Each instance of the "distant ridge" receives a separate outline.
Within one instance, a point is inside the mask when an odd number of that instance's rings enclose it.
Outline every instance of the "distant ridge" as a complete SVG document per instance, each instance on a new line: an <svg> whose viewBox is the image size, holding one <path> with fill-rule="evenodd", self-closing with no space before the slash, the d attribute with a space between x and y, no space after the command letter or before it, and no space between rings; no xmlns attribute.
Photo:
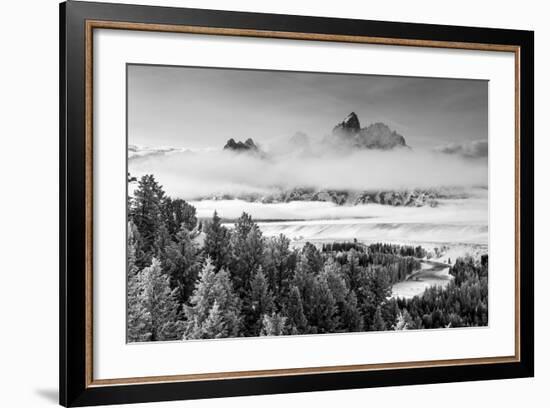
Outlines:
<svg viewBox="0 0 550 408"><path fill-rule="evenodd" d="M389 128L389 126L381 122L377 122L361 129L361 127L359 119L355 112L351 112L343 121L335 126L332 133L331 142L343 143L356 148L371 149L387 150L399 147L408 147L404 137L395 131Z"/></svg>
<svg viewBox="0 0 550 408"><path fill-rule="evenodd" d="M259 151L258 147L251 138L249 138L244 142L239 141L237 142L232 138L225 143L224 150L243 151Z"/></svg>
<svg viewBox="0 0 550 408"><path fill-rule="evenodd" d="M361 127L360 120L355 112L351 112L345 119L334 127L331 134L326 137L323 141L343 147L349 147L363 149L369 149L388 150L400 147L408 147L404 137L384 123L380 122L373 123L366 127ZM249 138L243 142L230 138L224 146L223 150L230 150L236 152L249 152L260 153L260 149L253 139ZM302 132L297 132L290 140L291 145L301 148L309 146L309 138Z"/></svg>

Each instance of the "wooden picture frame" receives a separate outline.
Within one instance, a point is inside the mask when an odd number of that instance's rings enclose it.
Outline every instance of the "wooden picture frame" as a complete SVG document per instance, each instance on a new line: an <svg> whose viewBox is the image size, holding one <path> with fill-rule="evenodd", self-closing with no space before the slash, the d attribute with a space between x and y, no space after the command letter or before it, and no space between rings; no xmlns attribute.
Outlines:
<svg viewBox="0 0 550 408"><path fill-rule="evenodd" d="M65 406L79 406L313 391L525 377L534 376L534 54L534 33L525 31L281 15L69 1L60 5L60 403ZM126 30L305 40L474 50L514 53L516 66L515 89L515 227L515 287L515 354L510 356L448 360L422 361L382 364L366 364L237 372L97 380L93 374L93 263L93 119L93 31L102 28Z"/></svg>

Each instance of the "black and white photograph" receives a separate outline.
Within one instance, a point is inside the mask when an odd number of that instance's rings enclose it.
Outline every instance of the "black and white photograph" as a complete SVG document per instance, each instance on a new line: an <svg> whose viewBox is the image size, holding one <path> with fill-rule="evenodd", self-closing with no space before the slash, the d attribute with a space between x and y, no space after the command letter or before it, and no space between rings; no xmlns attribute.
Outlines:
<svg viewBox="0 0 550 408"><path fill-rule="evenodd" d="M488 81L478 80L409 77L128 64L127 69L127 220L127 342L136 342L406 330L448 329L488 325Z"/></svg>
<svg viewBox="0 0 550 408"><path fill-rule="evenodd" d="M539 407L548 397L550 372L550 326L547 321L549 201L550 148L547 91L550 87L550 26L543 2L476 2L474 9L466 3L410 2L200 0L31 0L2 3L3 96L2 145L2 320L0 408L97 407L275 408L396 407L418 408Z"/></svg>

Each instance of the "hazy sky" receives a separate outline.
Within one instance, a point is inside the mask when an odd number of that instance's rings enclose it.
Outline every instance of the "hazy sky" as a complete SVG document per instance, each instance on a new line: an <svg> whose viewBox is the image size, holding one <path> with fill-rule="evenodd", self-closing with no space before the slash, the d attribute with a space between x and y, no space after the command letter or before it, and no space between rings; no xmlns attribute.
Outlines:
<svg viewBox="0 0 550 408"><path fill-rule="evenodd" d="M453 143L461 144L477 140L488 140L488 81L372 76L362 75L305 73L270 71L130 65L128 69L128 132L129 144L149 146L162 146L196 148L210 147L221 148L229 138L244 140L250 137L261 144L270 144L281 138L287 139L300 130L314 139L329 134L334 126L353 111L357 113L363 127L373 122L383 122L404 136L410 147L431 147Z"/></svg>

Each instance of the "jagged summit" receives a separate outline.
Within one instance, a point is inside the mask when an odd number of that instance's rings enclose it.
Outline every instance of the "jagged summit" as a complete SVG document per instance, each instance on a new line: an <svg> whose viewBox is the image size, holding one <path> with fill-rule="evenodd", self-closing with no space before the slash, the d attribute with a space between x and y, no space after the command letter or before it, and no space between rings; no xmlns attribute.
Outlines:
<svg viewBox="0 0 550 408"><path fill-rule="evenodd" d="M340 123L333 128L333 135L334 141L351 145L352 147L370 149L375 149L388 150L397 147L407 147L404 137L381 122L373 123L366 127L361 128L358 116L353 111Z"/></svg>
<svg viewBox="0 0 550 408"><path fill-rule="evenodd" d="M232 138L230 138L226 143L224 147L224 150L242 151L259 151L258 147L251 138L247 139L244 143L241 141L237 141L237 142Z"/></svg>
<svg viewBox="0 0 550 408"><path fill-rule="evenodd" d="M355 112L351 112L344 120L344 121L335 126L334 131L345 130L343 131L348 131L357 132L361 129L359 119Z"/></svg>

